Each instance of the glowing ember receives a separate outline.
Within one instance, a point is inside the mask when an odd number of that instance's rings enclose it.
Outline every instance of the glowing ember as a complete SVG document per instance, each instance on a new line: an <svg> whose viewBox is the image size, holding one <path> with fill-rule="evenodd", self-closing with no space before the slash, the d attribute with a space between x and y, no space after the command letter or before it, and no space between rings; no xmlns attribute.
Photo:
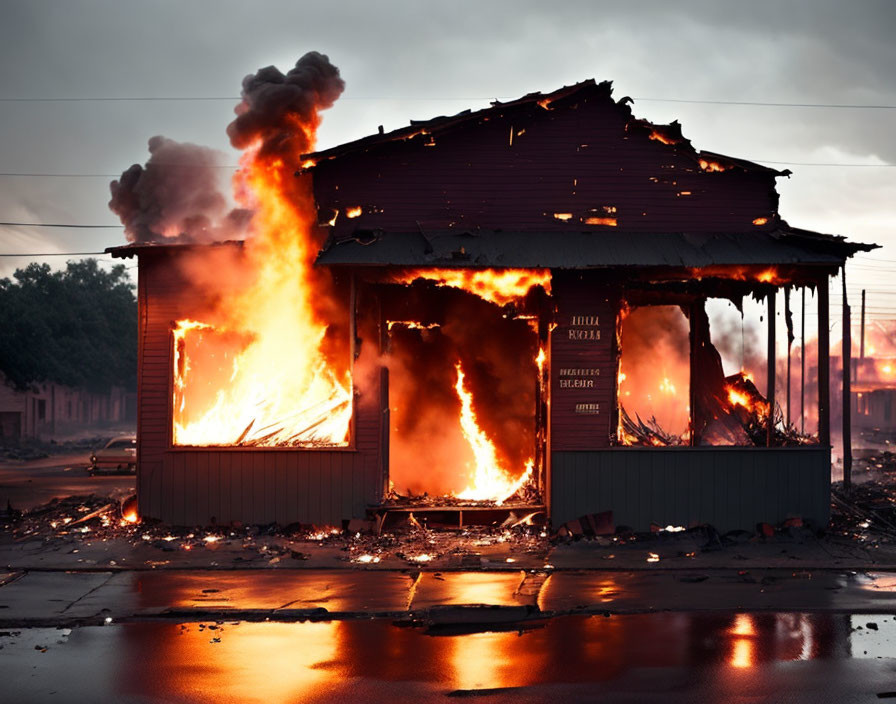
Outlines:
<svg viewBox="0 0 896 704"><path fill-rule="evenodd" d="M566 222L570 221L573 217L573 213L567 213L553 213L553 217L558 220Z"/></svg>
<svg viewBox="0 0 896 704"><path fill-rule="evenodd" d="M433 556L429 554L418 554L420 555L411 556L409 559L416 562L428 562L432 560Z"/></svg>
<svg viewBox="0 0 896 704"><path fill-rule="evenodd" d="M618 223L616 218L606 217L588 217L583 221L588 225L598 225L605 226L616 227Z"/></svg>
<svg viewBox="0 0 896 704"><path fill-rule="evenodd" d="M438 285L466 290L488 301L502 305L521 299L534 287L540 286L549 294L551 278L549 270L529 269L433 269L429 270L416 270L398 276L398 283L409 284L419 279L432 280Z"/></svg>
<svg viewBox="0 0 896 704"><path fill-rule="evenodd" d="M133 524L138 522L138 517L136 509L132 509L121 515L124 522Z"/></svg>
<svg viewBox="0 0 896 704"><path fill-rule="evenodd" d="M755 226L760 226L764 225L768 223L768 218L766 217L756 217L752 222Z"/></svg>
<svg viewBox="0 0 896 704"><path fill-rule="evenodd" d="M472 484L456 496L462 499L479 501L494 500L498 506L512 496L530 479L535 465L532 459L527 462L524 473L515 480L510 478L506 469L501 466L498 460L495 445L478 426L475 414L472 407L472 395L464 388L464 376L460 363L456 363L457 379L455 388L462 405L460 421L464 436L473 450L475 465L473 471Z"/></svg>
<svg viewBox="0 0 896 704"><path fill-rule="evenodd" d="M742 281L755 281L763 283L770 283L776 285L782 285L789 282L786 276L782 275L776 268L772 267L763 268L746 266L710 266L699 268L693 268L689 270L691 279L701 280L709 278L715 278Z"/></svg>
<svg viewBox="0 0 896 704"><path fill-rule="evenodd" d="M349 218L355 218L359 217L362 213L362 206L354 206L356 207L351 207L346 210L346 216Z"/></svg>
<svg viewBox="0 0 896 704"><path fill-rule="evenodd" d="M712 172L721 172L731 168L716 162L704 159L699 160L700 167L703 171Z"/></svg>
<svg viewBox="0 0 896 704"><path fill-rule="evenodd" d="M649 137L651 140L658 141L664 144L669 145L675 145L680 141L658 130L654 129L650 134Z"/></svg>
<svg viewBox="0 0 896 704"><path fill-rule="evenodd" d="M647 562L652 563L659 562L660 559L658 554L651 552L649 554L648 552Z"/></svg>

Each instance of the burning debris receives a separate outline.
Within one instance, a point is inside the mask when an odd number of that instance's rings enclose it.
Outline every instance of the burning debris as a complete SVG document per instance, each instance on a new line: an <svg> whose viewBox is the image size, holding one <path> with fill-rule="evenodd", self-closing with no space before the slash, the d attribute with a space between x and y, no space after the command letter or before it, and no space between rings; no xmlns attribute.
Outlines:
<svg viewBox="0 0 896 704"><path fill-rule="evenodd" d="M674 308L658 306L626 312L621 324L622 362L638 383L633 386L629 380L629 372L620 373L619 417L618 440L620 444L661 447L693 444L702 445L766 446L769 440L768 431L770 404L753 382L752 375L743 370L733 375L724 376L721 357L710 337L709 320L702 304L689 306L693 341L687 342L683 328L683 316L677 314ZM807 444L813 442L813 438L800 433L796 426L787 424L781 410L776 404L773 417L772 444L776 446ZM654 413L664 413L663 418L680 428L682 422L688 423L681 433L670 432ZM652 413L645 421L639 412L629 413L625 405L648 408ZM684 401L679 389L688 389L694 408ZM685 353L688 344L691 348L691 360ZM639 393L632 399L632 388Z"/></svg>

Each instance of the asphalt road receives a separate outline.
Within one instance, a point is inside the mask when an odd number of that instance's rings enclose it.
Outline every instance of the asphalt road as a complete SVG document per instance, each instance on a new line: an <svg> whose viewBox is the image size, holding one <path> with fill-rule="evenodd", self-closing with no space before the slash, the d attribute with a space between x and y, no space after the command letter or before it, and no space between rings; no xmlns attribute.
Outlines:
<svg viewBox="0 0 896 704"><path fill-rule="evenodd" d="M892 616L788 613L727 613L659 613L621 616L565 616L522 631L449 634L395 624L385 619L294 623L219 621L194 622L152 621L57 629L34 628L0 633L0 673L4 702L228 702L276 704L283 702L442 702L456 699L498 703L615 701L620 702L838 702L872 702L893 696L896 687Z"/></svg>
<svg viewBox="0 0 896 704"><path fill-rule="evenodd" d="M0 461L0 507L5 509L8 502L14 509L25 510L46 503L53 499L76 495L98 494L107 495L134 491L136 478L132 475L104 475L90 476L86 471L89 453L85 451L77 454L60 455L24 462Z"/></svg>

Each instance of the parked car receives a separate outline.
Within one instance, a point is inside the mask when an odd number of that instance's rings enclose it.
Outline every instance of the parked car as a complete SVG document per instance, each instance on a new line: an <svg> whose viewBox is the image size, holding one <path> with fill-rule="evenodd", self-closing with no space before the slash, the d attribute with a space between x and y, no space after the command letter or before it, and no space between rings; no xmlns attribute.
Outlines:
<svg viewBox="0 0 896 704"><path fill-rule="evenodd" d="M103 471L113 472L117 471L136 472L136 435L126 435L116 437L111 440L101 449L94 451L91 455L88 471L91 475Z"/></svg>

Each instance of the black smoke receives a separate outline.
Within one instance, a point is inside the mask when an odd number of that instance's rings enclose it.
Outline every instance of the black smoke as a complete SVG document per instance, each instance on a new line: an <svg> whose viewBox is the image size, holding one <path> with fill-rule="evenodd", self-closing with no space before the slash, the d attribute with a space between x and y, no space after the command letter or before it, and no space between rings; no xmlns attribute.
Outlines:
<svg viewBox="0 0 896 704"><path fill-rule="evenodd" d="M285 74L272 65L261 69L256 73L245 77L242 84L242 101L235 111L237 116L227 129L232 145L240 150L258 146L260 157L281 156L296 159L313 148L313 131L305 127L316 128L319 121L318 111L331 107L344 90L345 84L340 77L338 68L331 64L327 56L316 52L308 52L298 60L294 68Z"/></svg>
<svg viewBox="0 0 896 704"><path fill-rule="evenodd" d="M160 136L154 136L149 141L150 158L144 166L134 164L110 184L111 198L109 206L119 217L125 227L127 240L138 243L155 242L203 243L242 238L251 215L248 211L239 209L231 210L227 200L218 187L224 156L215 150L189 143L182 143Z"/></svg>

